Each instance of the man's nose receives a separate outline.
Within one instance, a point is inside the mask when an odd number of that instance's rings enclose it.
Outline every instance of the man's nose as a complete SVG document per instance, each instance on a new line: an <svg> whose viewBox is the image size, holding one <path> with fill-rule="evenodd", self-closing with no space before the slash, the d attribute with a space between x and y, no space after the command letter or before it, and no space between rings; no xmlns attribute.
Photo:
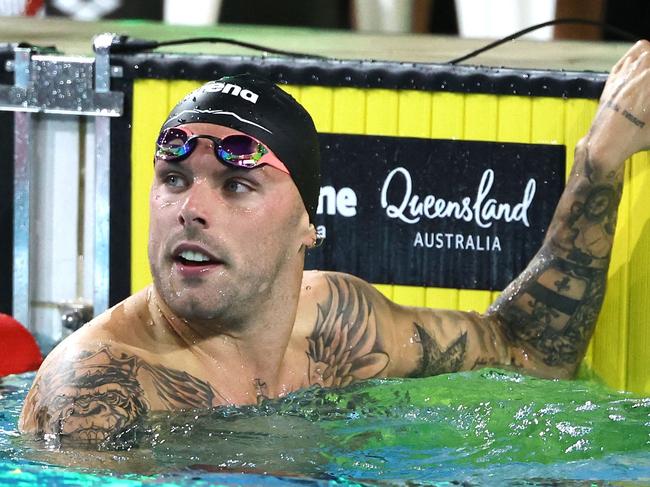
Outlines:
<svg viewBox="0 0 650 487"><path fill-rule="evenodd" d="M204 181L194 182L187 192L185 200L180 208L178 216L178 220L181 225L186 226L198 225L204 228L208 228L210 219L210 209L214 207L214 204L210 204L211 198L211 192L208 184Z"/></svg>

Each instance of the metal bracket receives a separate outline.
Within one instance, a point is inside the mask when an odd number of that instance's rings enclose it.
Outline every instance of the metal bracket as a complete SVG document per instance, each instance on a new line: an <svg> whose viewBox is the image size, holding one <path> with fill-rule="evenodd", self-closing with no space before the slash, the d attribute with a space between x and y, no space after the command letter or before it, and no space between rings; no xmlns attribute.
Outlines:
<svg viewBox="0 0 650 487"><path fill-rule="evenodd" d="M13 270L12 309L13 315L19 322L24 323L33 331L30 320L30 307L31 279L30 270L31 266L30 241L32 230L32 212L31 197L33 173L32 120L32 114L17 112L14 116L14 198L13 221ZM16 70L14 74L15 87L24 89L29 84L31 61L31 51L27 48L14 48Z"/></svg>
<svg viewBox="0 0 650 487"><path fill-rule="evenodd" d="M32 301L30 305L57 309L60 314L62 329L71 332L76 331L93 318L93 307L91 303L81 300L56 302L50 301Z"/></svg>
<svg viewBox="0 0 650 487"><path fill-rule="evenodd" d="M96 59L90 58L49 55L32 55L27 75L27 86L12 86L0 85L0 111L33 112L74 115L118 117L123 114L124 96L123 92L112 92L108 90L108 82L111 72L118 73L110 68L107 56L98 55ZM15 63L7 62L4 69L11 70L16 69ZM16 72L16 76L24 74Z"/></svg>
<svg viewBox="0 0 650 487"><path fill-rule="evenodd" d="M71 332L76 331L93 318L93 307L91 304L83 302L71 302L69 303L61 303L59 306L59 310L61 314L61 318L62 328Z"/></svg>
<svg viewBox="0 0 650 487"><path fill-rule="evenodd" d="M94 231L94 268L93 272L94 280L93 303L95 312L100 313L109 308L110 274L110 137L111 128L110 120L105 117L98 117L95 123L95 184L94 211L95 220ZM98 95L110 95L110 79L111 75L110 58L110 48L117 36L113 34L100 34L93 39L93 46L95 53L95 88Z"/></svg>
<svg viewBox="0 0 650 487"><path fill-rule="evenodd" d="M31 309L30 305L31 287L30 281L31 195L33 160L31 139L33 130L31 113L95 116L95 135L94 206L91 210L94 215L94 280L93 301L94 311L101 312L108 308L109 296L110 186L110 117L122 116L124 104L124 93L110 91L110 78L121 74L119 70L110 66L110 47L115 39L115 34L103 34L94 39L95 58L86 58L39 54L31 48L14 47L14 63L7 63L5 68L14 71L14 86L0 85L0 111L15 111L14 156L14 225L13 312L17 319L30 326ZM74 326L87 318L89 310L69 309L64 315L64 325Z"/></svg>

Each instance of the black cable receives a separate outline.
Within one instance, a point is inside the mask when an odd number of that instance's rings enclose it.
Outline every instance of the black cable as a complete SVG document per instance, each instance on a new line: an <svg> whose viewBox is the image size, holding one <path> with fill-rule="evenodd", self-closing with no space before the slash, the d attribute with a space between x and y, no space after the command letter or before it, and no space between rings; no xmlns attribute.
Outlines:
<svg viewBox="0 0 650 487"><path fill-rule="evenodd" d="M490 43L463 56L448 61L447 64L457 64L494 48L509 41L520 37L526 34L544 27L561 24L581 24L598 26L626 40L634 42L640 38L632 33L604 23L592 20L580 18L559 18L533 25Z"/></svg>
<svg viewBox="0 0 650 487"><path fill-rule="evenodd" d="M182 39L161 42L135 39L123 36L111 46L110 52L115 54L120 53L132 53L155 49L161 47L185 44L206 43L219 43L233 45L255 50L286 56L298 58L304 58L327 59L325 56L287 51L233 39L217 37L205 37Z"/></svg>
<svg viewBox="0 0 650 487"><path fill-rule="evenodd" d="M167 41L158 43L158 47L166 46L184 43L199 43L203 42L208 43L222 43L234 45L255 50L263 51L274 54L300 58L314 58L325 59L325 56L288 51L269 47L247 42L232 39L215 37L204 37L174 41Z"/></svg>
<svg viewBox="0 0 650 487"><path fill-rule="evenodd" d="M295 52L278 49L238 40L218 37L205 37L182 39L161 42L137 39L122 36L110 47L110 52L114 54L121 53L127 54L156 49L160 47L197 43L219 43L233 45L274 54L298 58L306 58L326 60L331 58L325 56ZM635 41L640 38L634 34L602 22L580 18L560 18L533 25L490 43L465 55L451 60L446 63L454 65L481 54L509 41L516 39L526 34L545 27L561 24L581 24L597 26L626 40Z"/></svg>

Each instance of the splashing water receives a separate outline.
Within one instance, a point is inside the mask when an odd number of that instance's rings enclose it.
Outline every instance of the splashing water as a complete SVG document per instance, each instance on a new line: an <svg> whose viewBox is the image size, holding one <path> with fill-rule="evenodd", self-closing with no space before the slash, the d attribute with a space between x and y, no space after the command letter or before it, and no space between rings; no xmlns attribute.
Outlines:
<svg viewBox="0 0 650 487"><path fill-rule="evenodd" d="M167 485L212 485L306 484L315 485L446 485L452 483L503 485L589 485L581 481L650 483L650 399L612 391L594 382L542 380L493 369L486 370L420 379L373 380L337 390L311 388L256 406L218 408L211 410L152 414L136 432L136 446L116 451L100 451L36 441L16 433L17 416L34 374L8 377L0 388L3 408L0 414L0 483L65 483L137 485L152 483Z"/></svg>

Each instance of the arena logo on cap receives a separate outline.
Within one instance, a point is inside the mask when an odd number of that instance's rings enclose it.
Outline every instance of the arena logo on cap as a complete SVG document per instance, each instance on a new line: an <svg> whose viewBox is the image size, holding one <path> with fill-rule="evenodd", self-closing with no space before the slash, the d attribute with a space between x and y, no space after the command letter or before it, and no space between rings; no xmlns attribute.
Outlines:
<svg viewBox="0 0 650 487"><path fill-rule="evenodd" d="M241 98L254 104L258 101L259 95L234 83L213 82L205 85L205 90L209 92L219 92L232 95L241 97Z"/></svg>

